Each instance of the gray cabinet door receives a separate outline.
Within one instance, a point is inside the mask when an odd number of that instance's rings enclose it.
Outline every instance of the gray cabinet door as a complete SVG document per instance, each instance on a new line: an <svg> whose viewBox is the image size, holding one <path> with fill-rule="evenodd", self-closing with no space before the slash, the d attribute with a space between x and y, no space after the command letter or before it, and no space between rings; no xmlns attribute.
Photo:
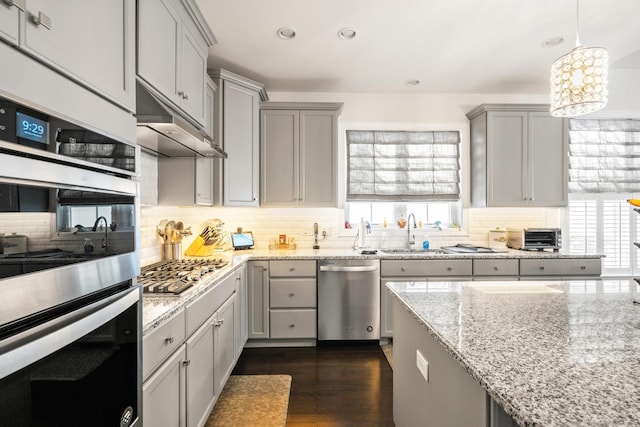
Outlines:
<svg viewBox="0 0 640 427"><path fill-rule="evenodd" d="M214 202L213 167L213 158L197 158L195 161L195 205L212 206ZM189 188L184 190L188 192Z"/></svg>
<svg viewBox="0 0 640 427"><path fill-rule="evenodd" d="M527 136L527 112L488 112L487 124L487 205L495 207L506 206L523 206L527 205L525 190L527 172L525 154L525 143Z"/></svg>
<svg viewBox="0 0 640 427"><path fill-rule="evenodd" d="M259 170L259 96L258 92L228 81L223 81L223 147L228 157L223 163L224 177L223 200L224 206L258 206Z"/></svg>
<svg viewBox="0 0 640 427"><path fill-rule="evenodd" d="M8 5L4 2L0 2L0 39L1 39L15 46L19 44L20 14L20 9L15 5Z"/></svg>
<svg viewBox="0 0 640 427"><path fill-rule="evenodd" d="M62 4L45 0L27 0L28 15L42 16L42 25L35 24L31 18L26 20L24 36L22 48L58 70L88 86L130 111L135 112L135 3L127 0L116 0L100 2L89 2L82 0L68 0Z"/></svg>
<svg viewBox="0 0 640 427"><path fill-rule="evenodd" d="M213 406L215 398L214 381L214 315L186 341L186 355L188 362L186 369L187 426L188 427L204 426Z"/></svg>
<svg viewBox="0 0 640 427"><path fill-rule="evenodd" d="M299 205L307 207L336 207L337 119L337 113L329 111L304 111L300 112L300 176Z"/></svg>
<svg viewBox="0 0 640 427"><path fill-rule="evenodd" d="M180 61L178 62L179 74L178 95L180 99L180 105L188 115L204 126L205 120L204 113L206 64L207 58L206 54L207 50L206 43L190 33L186 29L182 34L182 38L180 46Z"/></svg>
<svg viewBox="0 0 640 427"><path fill-rule="evenodd" d="M220 307L216 313L214 323L214 380L215 394L219 397L230 374L233 369L236 360L235 355L236 351L235 346L235 323L236 295L234 294Z"/></svg>
<svg viewBox="0 0 640 427"><path fill-rule="evenodd" d="M260 143L261 153L261 205L278 206L294 206L298 204L299 182L299 164L298 160L299 152L299 112L295 110L261 110L261 117Z"/></svg>
<svg viewBox="0 0 640 427"><path fill-rule="evenodd" d="M156 426L167 426L186 427L186 403L185 398L186 376L184 364L186 359L185 346L176 352L143 384L143 418L145 425Z"/></svg>
<svg viewBox="0 0 640 427"><path fill-rule="evenodd" d="M138 50L137 73L145 80L163 94L174 101L177 90L177 77L178 47L180 24L180 19L167 0L139 0L138 5Z"/></svg>
<svg viewBox="0 0 640 427"><path fill-rule="evenodd" d="M247 279L248 277L248 339L264 339L269 338L269 261L252 261L248 263Z"/></svg>
<svg viewBox="0 0 640 427"><path fill-rule="evenodd" d="M530 112L528 116L528 145L527 149L528 165L529 193L528 201L530 206L566 206L568 202L567 174L568 140L566 136L567 128L566 121L552 116L548 113L540 112Z"/></svg>

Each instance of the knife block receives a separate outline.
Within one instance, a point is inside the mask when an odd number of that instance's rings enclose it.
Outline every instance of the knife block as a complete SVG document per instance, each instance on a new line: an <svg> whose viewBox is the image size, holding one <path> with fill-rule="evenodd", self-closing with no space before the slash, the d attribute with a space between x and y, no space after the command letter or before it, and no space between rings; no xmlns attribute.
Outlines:
<svg viewBox="0 0 640 427"><path fill-rule="evenodd" d="M199 257L212 256L214 252L214 245L206 245L204 240L201 236L197 236L193 242L189 246L185 251L185 255L190 256L195 256Z"/></svg>

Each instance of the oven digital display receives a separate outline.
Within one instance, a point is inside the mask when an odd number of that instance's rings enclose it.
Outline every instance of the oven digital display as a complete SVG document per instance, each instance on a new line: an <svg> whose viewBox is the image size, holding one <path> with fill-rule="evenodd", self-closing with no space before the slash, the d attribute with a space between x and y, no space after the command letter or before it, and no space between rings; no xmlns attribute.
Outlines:
<svg viewBox="0 0 640 427"><path fill-rule="evenodd" d="M43 144L48 144L47 138L48 132L48 123L45 121L17 111L16 116L16 133L17 137L26 139Z"/></svg>

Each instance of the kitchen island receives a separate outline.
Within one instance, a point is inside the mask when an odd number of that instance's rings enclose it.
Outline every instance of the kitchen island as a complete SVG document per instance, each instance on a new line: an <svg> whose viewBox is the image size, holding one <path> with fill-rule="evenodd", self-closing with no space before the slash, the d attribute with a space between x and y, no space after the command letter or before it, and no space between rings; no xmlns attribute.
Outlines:
<svg viewBox="0 0 640 427"><path fill-rule="evenodd" d="M640 306L633 303L639 297L634 280L580 280L575 281L413 282L393 282L387 284L395 299L396 334L394 338L394 419L396 426L426 425L616 426L640 425Z"/></svg>

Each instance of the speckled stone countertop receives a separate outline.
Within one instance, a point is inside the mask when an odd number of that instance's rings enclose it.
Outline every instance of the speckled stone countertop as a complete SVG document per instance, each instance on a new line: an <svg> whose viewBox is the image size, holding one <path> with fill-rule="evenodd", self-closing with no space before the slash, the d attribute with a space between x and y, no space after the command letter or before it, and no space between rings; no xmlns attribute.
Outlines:
<svg viewBox="0 0 640 427"><path fill-rule="evenodd" d="M446 350L521 426L640 426L640 306L632 303L639 298L637 284L632 280L584 280L580 281L455 282L395 282L388 284L389 289L426 329Z"/></svg>
<svg viewBox="0 0 640 427"><path fill-rule="evenodd" d="M204 277L200 283L178 295L165 295L143 294L142 323L142 332L143 336L149 333L168 320L211 288L238 270L250 257L248 254L231 256L232 260L228 265L221 269Z"/></svg>
<svg viewBox="0 0 640 427"><path fill-rule="evenodd" d="M576 258L602 258L604 255L589 255L564 252L540 251L529 251L508 249L503 252L489 253L448 253L428 252L398 253L384 252L380 249L375 255L362 255L360 250L327 248L318 250L308 249L284 250L255 249L235 252L251 254L253 260L289 259L293 260L334 258L332 259L470 259L480 259L513 258L517 259Z"/></svg>

